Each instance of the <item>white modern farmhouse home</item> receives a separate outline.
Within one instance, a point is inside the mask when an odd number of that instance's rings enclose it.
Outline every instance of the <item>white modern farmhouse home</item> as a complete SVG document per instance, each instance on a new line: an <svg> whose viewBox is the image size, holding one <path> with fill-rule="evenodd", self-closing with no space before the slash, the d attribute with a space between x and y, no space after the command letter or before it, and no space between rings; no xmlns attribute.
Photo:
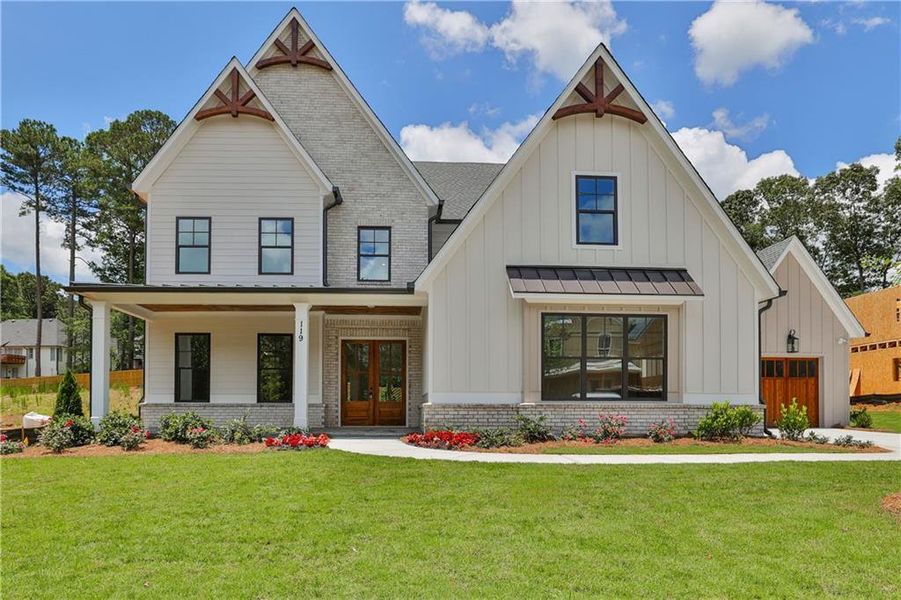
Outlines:
<svg viewBox="0 0 901 600"><path fill-rule="evenodd" d="M108 410L108 328L111 308L146 320L146 378L142 417L151 428L165 412L192 410L220 421L249 412L251 421L316 428L355 426L484 426L509 424L517 414L544 415L554 427L606 411L630 415L634 424L672 415L682 431L689 430L712 402L725 401L763 408L761 392L761 317L785 291L743 239L657 117L603 45L593 52L505 165L411 162L298 12L292 9L246 65L232 58L132 186L146 205L147 245L146 285L74 284L93 309L92 417L98 418ZM847 386L832 386L817 396L821 424L847 422ZM806 358L824 369L819 359L839 350L835 327ZM785 340L794 324L787 318L767 327L767 340Z"/></svg>

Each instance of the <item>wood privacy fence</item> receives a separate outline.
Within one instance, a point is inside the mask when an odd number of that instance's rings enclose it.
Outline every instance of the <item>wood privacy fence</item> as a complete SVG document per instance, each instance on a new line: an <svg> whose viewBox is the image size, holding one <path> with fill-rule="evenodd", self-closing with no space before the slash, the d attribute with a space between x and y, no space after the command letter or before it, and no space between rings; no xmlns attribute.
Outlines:
<svg viewBox="0 0 901 600"><path fill-rule="evenodd" d="M22 378L6 379L3 380L3 387L31 388L33 385L43 389L55 389L63 379L63 375L51 376ZM143 386L143 369L110 371L110 386L123 385L129 387ZM75 378L79 386L84 389L88 388L90 384L88 373L77 373Z"/></svg>

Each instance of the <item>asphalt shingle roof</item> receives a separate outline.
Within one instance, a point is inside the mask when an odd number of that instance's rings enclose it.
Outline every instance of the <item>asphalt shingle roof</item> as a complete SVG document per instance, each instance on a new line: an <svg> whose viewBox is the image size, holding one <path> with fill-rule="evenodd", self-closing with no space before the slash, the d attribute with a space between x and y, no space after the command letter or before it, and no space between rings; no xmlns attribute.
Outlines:
<svg viewBox="0 0 901 600"><path fill-rule="evenodd" d="M446 219L462 219L487 188L503 167L503 164L491 163L457 162L432 162L418 161L413 163L427 183L444 203L442 217Z"/></svg>
<svg viewBox="0 0 901 600"><path fill-rule="evenodd" d="M23 347L36 346L37 319L13 319L2 321L0 325L0 343L4 346ZM42 346L66 346L65 325L56 318L43 319L42 334Z"/></svg>
<svg viewBox="0 0 901 600"><path fill-rule="evenodd" d="M792 238L787 238L783 240L756 252L756 253L767 269L771 271L775 265L777 260L783 253L790 243Z"/></svg>

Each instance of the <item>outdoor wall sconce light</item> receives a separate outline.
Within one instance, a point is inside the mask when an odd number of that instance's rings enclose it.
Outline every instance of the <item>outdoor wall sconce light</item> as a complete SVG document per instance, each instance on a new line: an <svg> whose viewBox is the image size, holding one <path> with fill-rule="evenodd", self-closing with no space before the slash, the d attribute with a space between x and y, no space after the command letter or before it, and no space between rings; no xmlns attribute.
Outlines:
<svg viewBox="0 0 901 600"><path fill-rule="evenodd" d="M790 329L787 338L787 353L797 353L799 350L799 338L795 335L796 333L795 329Z"/></svg>

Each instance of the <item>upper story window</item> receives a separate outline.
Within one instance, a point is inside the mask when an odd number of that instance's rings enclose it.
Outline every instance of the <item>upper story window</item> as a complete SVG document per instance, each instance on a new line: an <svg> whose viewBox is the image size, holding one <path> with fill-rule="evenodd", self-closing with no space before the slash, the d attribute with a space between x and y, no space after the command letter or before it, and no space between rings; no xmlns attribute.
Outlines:
<svg viewBox="0 0 901 600"><path fill-rule="evenodd" d="M617 197L617 179L612 176L600 176L576 175L576 238L578 244L593 245L618 245Z"/></svg>
<svg viewBox="0 0 901 600"><path fill-rule="evenodd" d="M294 243L293 228L293 218L260 218L259 223L259 274L293 274L293 247Z"/></svg>
<svg viewBox="0 0 901 600"><path fill-rule="evenodd" d="M390 247L391 229L387 227L359 227L358 232L358 281L390 281Z"/></svg>
<svg viewBox="0 0 901 600"><path fill-rule="evenodd" d="M176 273L210 274L210 239L211 219L207 217L177 217L176 262Z"/></svg>

